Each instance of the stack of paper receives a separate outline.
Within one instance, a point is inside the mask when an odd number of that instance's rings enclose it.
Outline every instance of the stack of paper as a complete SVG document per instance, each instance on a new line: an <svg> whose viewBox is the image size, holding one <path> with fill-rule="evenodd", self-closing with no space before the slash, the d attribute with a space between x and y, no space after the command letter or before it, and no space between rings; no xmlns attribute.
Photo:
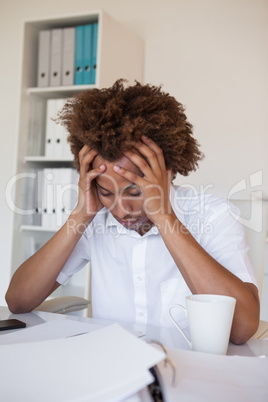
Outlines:
<svg viewBox="0 0 268 402"><path fill-rule="evenodd" d="M145 343L116 324L93 332L61 339L4 345L0 345L0 356L1 400L6 401L36 402L101 401L120 401L135 394L153 381L148 369L163 360L165 356L163 352ZM39 325L39 331L43 325Z"/></svg>
<svg viewBox="0 0 268 402"><path fill-rule="evenodd" d="M222 402L238 402L242 401L253 402L268 402L268 358L264 357L227 356L176 349L168 349L168 355L172 360L176 367L176 382L174 387L171 386L171 372L170 367L166 366L161 362L158 366L164 386L165 392L166 400L171 402L175 401Z"/></svg>

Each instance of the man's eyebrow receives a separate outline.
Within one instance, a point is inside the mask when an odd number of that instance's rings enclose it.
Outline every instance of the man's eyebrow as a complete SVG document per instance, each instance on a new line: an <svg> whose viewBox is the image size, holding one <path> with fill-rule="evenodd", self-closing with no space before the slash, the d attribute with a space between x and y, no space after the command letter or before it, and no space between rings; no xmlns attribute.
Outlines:
<svg viewBox="0 0 268 402"><path fill-rule="evenodd" d="M110 192L110 191L106 189L99 184L98 183L95 179L95 181L96 185L102 189L108 192Z"/></svg>
<svg viewBox="0 0 268 402"><path fill-rule="evenodd" d="M101 188L101 189L106 191L109 192L111 191L107 189L106 189L100 185L97 181L95 181L96 185ZM124 191L128 190L128 189L133 187L134 185L135 187L135 183L133 183L131 184L125 188L121 190Z"/></svg>

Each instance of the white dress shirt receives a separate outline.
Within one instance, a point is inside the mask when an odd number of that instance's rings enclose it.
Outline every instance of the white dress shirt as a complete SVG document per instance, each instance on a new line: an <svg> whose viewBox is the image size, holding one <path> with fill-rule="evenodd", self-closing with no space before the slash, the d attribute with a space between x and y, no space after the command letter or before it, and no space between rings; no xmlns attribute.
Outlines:
<svg viewBox="0 0 268 402"><path fill-rule="evenodd" d="M135 231L126 228L116 221L112 215L107 209L103 208L96 216L82 236L58 277L56 282L65 285L71 276L82 268L86 262L91 261L92 273L92 309L94 317L99 318L130 322L138 324L162 326L172 326L168 316L168 306L176 302L185 306L185 298L191 292L168 250L156 226L152 227L147 233L141 236ZM245 243L243 226L232 215L240 212L233 206L231 215L227 201L208 194L197 193L191 189L172 186L170 195L172 206L178 218L187 228L203 248L216 260L243 281L256 284L253 269L247 255L247 247ZM182 310L177 317L181 325L185 326L187 321Z"/></svg>

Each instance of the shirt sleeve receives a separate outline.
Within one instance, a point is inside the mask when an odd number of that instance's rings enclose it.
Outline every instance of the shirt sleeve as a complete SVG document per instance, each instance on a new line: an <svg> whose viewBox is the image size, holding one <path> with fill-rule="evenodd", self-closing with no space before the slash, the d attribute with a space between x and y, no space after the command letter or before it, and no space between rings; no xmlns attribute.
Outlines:
<svg viewBox="0 0 268 402"><path fill-rule="evenodd" d="M243 225L239 222L240 213L239 209L226 201L222 201L219 206L211 211L204 222L204 233L201 234L200 241L200 245L218 262L244 282L252 283L257 286L254 270L248 256L248 247L245 240L245 234Z"/></svg>
<svg viewBox="0 0 268 402"><path fill-rule="evenodd" d="M90 245L88 240L85 234L83 234L70 256L66 262L63 268L59 274L56 280L60 285L66 285L69 280L72 276L72 275L76 273L83 268L88 261L90 261Z"/></svg>

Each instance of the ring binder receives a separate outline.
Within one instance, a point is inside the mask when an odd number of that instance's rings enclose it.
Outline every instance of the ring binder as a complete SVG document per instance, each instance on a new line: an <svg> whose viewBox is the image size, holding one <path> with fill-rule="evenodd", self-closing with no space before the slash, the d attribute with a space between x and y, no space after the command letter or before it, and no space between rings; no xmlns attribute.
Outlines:
<svg viewBox="0 0 268 402"><path fill-rule="evenodd" d="M154 402L166 402L165 398L164 393L161 377L161 375L158 369L157 365L149 369L150 372L154 378L154 382L148 385L148 389L151 396ZM168 352L165 346L160 342L156 340L150 339L149 339L145 342L157 345L162 349L166 356L165 360L164 358L164 364L166 368L167 364L171 367L172 371L171 386L175 388L176 380L176 366L174 362L168 357Z"/></svg>

